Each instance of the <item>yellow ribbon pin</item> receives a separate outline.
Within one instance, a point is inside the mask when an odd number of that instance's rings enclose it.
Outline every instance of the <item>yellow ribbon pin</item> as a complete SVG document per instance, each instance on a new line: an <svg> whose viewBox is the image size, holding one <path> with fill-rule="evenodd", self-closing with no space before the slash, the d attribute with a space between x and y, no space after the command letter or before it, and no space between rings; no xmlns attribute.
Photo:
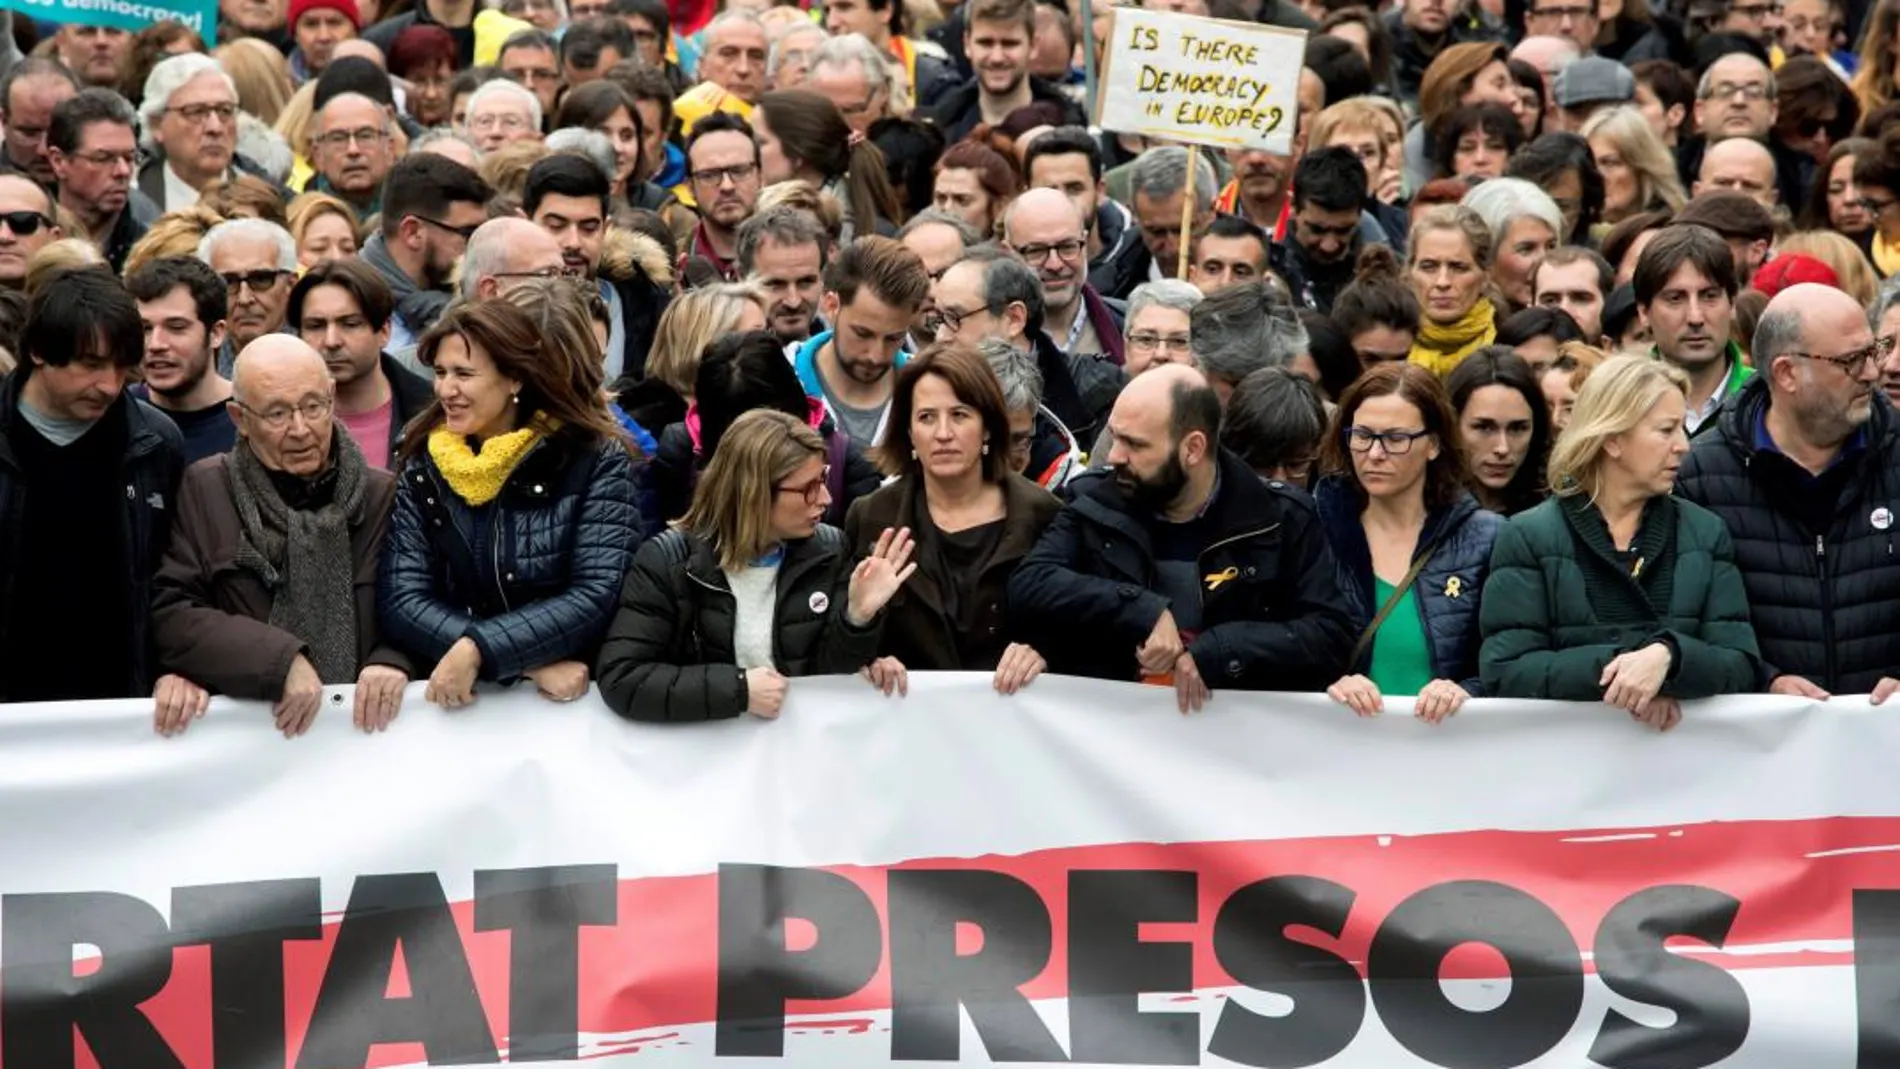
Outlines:
<svg viewBox="0 0 1900 1069"><path fill-rule="evenodd" d="M1240 573L1237 567L1230 566L1222 571L1204 576L1204 583L1209 593L1217 590L1221 585L1238 577Z"/></svg>
<svg viewBox="0 0 1900 1069"><path fill-rule="evenodd" d="M1444 592L1446 596L1452 599L1458 599L1462 593L1462 583L1460 578L1456 576L1451 576L1447 581L1445 585Z"/></svg>

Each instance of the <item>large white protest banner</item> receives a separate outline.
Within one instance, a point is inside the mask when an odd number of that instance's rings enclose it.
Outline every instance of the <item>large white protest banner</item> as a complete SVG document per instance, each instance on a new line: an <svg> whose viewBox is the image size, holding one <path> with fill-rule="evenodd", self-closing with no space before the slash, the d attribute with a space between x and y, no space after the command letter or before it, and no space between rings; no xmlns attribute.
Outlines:
<svg viewBox="0 0 1900 1069"><path fill-rule="evenodd" d="M1297 30L1124 6L1115 9L1109 49L1102 70L1096 121L1103 129L1179 142L1228 148L1253 148L1289 155L1297 123L1297 89L1307 35Z"/></svg>
<svg viewBox="0 0 1900 1069"><path fill-rule="evenodd" d="M617 1067L735 1064L842 1067L929 1061L1364 1067L1638 1066L1827 1069L1900 1065L1900 716L1853 697L1818 705L1767 696L1688 704L1680 729L1659 737L1606 707L1478 700L1438 728L1394 713L1363 721L1319 697L1220 693L1201 715L1177 715L1172 691L1047 677L1004 699L980 676L913 676L908 698L883 698L856 680L795 680L783 718L689 725L625 724L592 701L556 706L530 692L488 693L453 715L411 699L387 734L353 734L342 689L306 738L277 738L265 707L220 702L181 739L155 737L146 701L0 707L0 1062L8 1069L269 1069L510 1062Z"/></svg>

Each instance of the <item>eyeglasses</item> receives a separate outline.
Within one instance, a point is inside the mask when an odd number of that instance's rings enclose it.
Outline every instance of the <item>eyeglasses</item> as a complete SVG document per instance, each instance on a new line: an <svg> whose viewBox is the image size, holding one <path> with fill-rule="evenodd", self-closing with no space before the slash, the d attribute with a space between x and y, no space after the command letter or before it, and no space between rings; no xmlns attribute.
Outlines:
<svg viewBox="0 0 1900 1069"><path fill-rule="evenodd" d="M1086 243L1080 239L1070 239L1051 244L1028 244L1015 247L1017 253L1029 264L1041 264L1053 251L1063 262L1077 259L1086 248Z"/></svg>
<svg viewBox="0 0 1900 1069"><path fill-rule="evenodd" d="M1266 468L1261 474L1272 480L1304 486L1310 480L1317 458L1310 455L1288 458Z"/></svg>
<svg viewBox="0 0 1900 1069"><path fill-rule="evenodd" d="M947 330L953 334L959 331L964 320L983 309L958 310L953 308L938 306L925 317L925 328L934 334Z"/></svg>
<svg viewBox="0 0 1900 1069"><path fill-rule="evenodd" d="M345 148L355 142L367 146L373 146L381 143L387 136L386 129L366 128L346 131L334 131L318 136L313 140L319 145L332 148Z"/></svg>
<svg viewBox="0 0 1900 1069"><path fill-rule="evenodd" d="M1887 199L1883 200L1869 197L1863 197L1853 202L1863 210L1875 215L1879 215L1891 208L1900 201L1895 199Z"/></svg>
<svg viewBox="0 0 1900 1069"><path fill-rule="evenodd" d="M491 112L468 119L468 126L473 130L486 132L499 128L505 131L516 131L525 129L530 125L526 116L516 112L499 113Z"/></svg>
<svg viewBox="0 0 1900 1069"><path fill-rule="evenodd" d="M545 267L528 271L499 271L489 273L489 277L508 279L570 280L578 279L578 272L565 267Z"/></svg>
<svg viewBox="0 0 1900 1069"><path fill-rule="evenodd" d="M1190 347L1190 337L1187 333L1164 334L1148 331L1141 331L1127 335L1127 340L1129 347L1138 351L1147 352L1165 349L1185 353Z"/></svg>
<svg viewBox="0 0 1900 1069"><path fill-rule="evenodd" d="M263 295L270 292L276 288L282 278L287 277L291 272L274 269L260 269L246 272L224 272L219 275L226 285L228 292L234 295L240 292L241 287L248 286L253 294Z"/></svg>
<svg viewBox="0 0 1900 1069"><path fill-rule="evenodd" d="M1836 356L1830 356L1800 352L1787 352L1780 355L1829 363L1840 369L1850 377L1858 377L1870 360L1877 363L1883 361L1894 352L1898 340L1893 336L1883 336L1866 347Z"/></svg>
<svg viewBox="0 0 1900 1069"><path fill-rule="evenodd" d="M1734 3L1729 6L1729 13L1749 19L1759 19L1774 11L1779 11L1783 5L1779 3Z"/></svg>
<svg viewBox="0 0 1900 1069"><path fill-rule="evenodd" d="M1525 18L1555 23L1567 18L1578 20L1595 17L1597 13L1595 6L1570 6L1539 9L1528 11Z"/></svg>
<svg viewBox="0 0 1900 1069"><path fill-rule="evenodd" d="M1030 454L1035 438L1035 431L1031 429L1022 431L1011 431L1008 437L1008 449L1011 454L1020 456Z"/></svg>
<svg viewBox="0 0 1900 1069"><path fill-rule="evenodd" d="M751 180L759 171L757 163L744 163L725 167L707 168L690 172L690 178L694 183L715 188L722 186L729 180L736 186Z"/></svg>
<svg viewBox="0 0 1900 1069"><path fill-rule="evenodd" d="M28 210L23 211L0 212L0 220L16 237L29 237L35 234L44 226L54 226L55 220L39 212Z"/></svg>
<svg viewBox="0 0 1900 1069"><path fill-rule="evenodd" d="M124 163L135 170L144 165L148 157L142 151L114 152L101 150L85 153L72 153L70 157L96 166L109 167L116 163Z"/></svg>
<svg viewBox="0 0 1900 1069"><path fill-rule="evenodd" d="M1767 89L1766 84L1761 82L1735 83L1724 82L1713 85L1704 99L1727 100L1739 94L1746 101L1759 101L1766 96ZM1742 9L1736 6L1733 11L1739 14Z"/></svg>
<svg viewBox="0 0 1900 1069"><path fill-rule="evenodd" d="M268 409L261 411L233 398L233 402L242 410L257 418L271 430L281 431L289 428L296 417L300 415L308 426L314 427L327 420L333 409L334 399L329 397L309 397L294 405L274 405Z"/></svg>
<svg viewBox="0 0 1900 1069"><path fill-rule="evenodd" d="M1398 456L1408 454L1416 440L1429 436L1431 432L1423 430L1415 432L1394 430L1381 432L1355 426L1345 432L1346 443L1353 453L1369 453L1375 444L1379 445L1388 456Z"/></svg>
<svg viewBox="0 0 1900 1069"><path fill-rule="evenodd" d="M184 121L193 126L203 125L214 114L221 122L230 123L235 119L238 109L235 103L206 104L185 105L178 107L166 107L165 112L179 115Z"/></svg>
<svg viewBox="0 0 1900 1069"><path fill-rule="evenodd" d="M481 224L466 226L456 226L434 218L418 214L412 217L424 223L438 228L447 232L455 234L465 240L470 239Z"/></svg>
<svg viewBox="0 0 1900 1069"><path fill-rule="evenodd" d="M775 492L782 494L789 493L801 495L807 505L818 505L826 492L830 469L828 465L823 468L820 476L811 482L798 486L775 486Z"/></svg>
<svg viewBox="0 0 1900 1069"><path fill-rule="evenodd" d="M549 68L541 67L539 68L522 68L503 72L503 76L509 81L529 87L542 83L553 83L560 78L559 72Z"/></svg>

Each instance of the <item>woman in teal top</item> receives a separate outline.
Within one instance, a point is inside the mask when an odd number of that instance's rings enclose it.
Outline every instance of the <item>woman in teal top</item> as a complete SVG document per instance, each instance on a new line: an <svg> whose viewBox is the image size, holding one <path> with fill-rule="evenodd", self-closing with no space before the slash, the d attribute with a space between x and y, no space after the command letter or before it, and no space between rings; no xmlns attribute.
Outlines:
<svg viewBox="0 0 1900 1069"><path fill-rule="evenodd" d="M1455 414L1441 382L1422 366L1397 361L1373 366L1343 394L1332 430L1321 450L1326 476L1316 490L1317 502L1339 570L1339 581L1360 632L1349 673L1327 689L1330 697L1365 717L1383 712L1385 694L1416 696L1415 715L1438 724L1481 690L1477 677L1478 615L1493 542L1503 520L1481 508L1466 487Z"/></svg>

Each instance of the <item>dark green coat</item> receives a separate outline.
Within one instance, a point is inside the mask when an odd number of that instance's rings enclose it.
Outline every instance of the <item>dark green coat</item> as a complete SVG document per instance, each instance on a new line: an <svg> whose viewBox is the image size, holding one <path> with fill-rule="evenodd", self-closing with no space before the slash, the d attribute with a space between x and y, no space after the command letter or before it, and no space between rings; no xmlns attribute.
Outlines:
<svg viewBox="0 0 1900 1069"><path fill-rule="evenodd" d="M1629 557L1617 554L1599 512L1579 496L1552 499L1509 520L1497 537L1482 601L1480 669L1486 692L1494 696L1585 701L1602 700L1601 671L1615 656L1662 640L1676 651L1675 663L1660 693L1683 700L1760 690L1762 669L1744 588L1726 527L1711 511L1669 496L1651 500Z"/></svg>

